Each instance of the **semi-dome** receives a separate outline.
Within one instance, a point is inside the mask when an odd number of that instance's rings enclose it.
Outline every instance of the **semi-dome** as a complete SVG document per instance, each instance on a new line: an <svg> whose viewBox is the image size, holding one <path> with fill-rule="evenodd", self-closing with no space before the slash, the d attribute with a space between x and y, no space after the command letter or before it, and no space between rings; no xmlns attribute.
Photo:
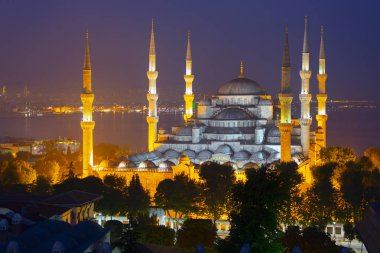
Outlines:
<svg viewBox="0 0 380 253"><path fill-rule="evenodd" d="M232 156L232 159L239 161L248 160L250 158L251 154L251 153L245 150L241 150L237 152Z"/></svg>
<svg viewBox="0 0 380 253"><path fill-rule="evenodd" d="M240 78L233 79L228 82L219 88L218 93L220 95L261 95L265 94L265 89L259 84L255 81L247 78L242 77L238 77Z"/></svg>
<svg viewBox="0 0 380 253"><path fill-rule="evenodd" d="M216 149L215 153L220 153L224 154L229 155L233 154L233 150L229 145L225 144L224 144L220 146Z"/></svg>
<svg viewBox="0 0 380 253"><path fill-rule="evenodd" d="M186 155L187 156L191 159L195 159L196 155L195 151L188 149L184 150L182 153L182 155Z"/></svg>
<svg viewBox="0 0 380 253"><path fill-rule="evenodd" d="M228 108L223 110L215 116L215 119L224 120L248 120L253 118L245 111L241 109L237 108Z"/></svg>
<svg viewBox="0 0 380 253"><path fill-rule="evenodd" d="M206 161L210 159L212 157L213 153L212 151L208 150L203 150L199 152L197 156L197 160L198 159L202 161Z"/></svg>
<svg viewBox="0 0 380 253"><path fill-rule="evenodd" d="M179 153L176 151L172 149L168 149L164 154L165 158L168 159L177 159L179 157Z"/></svg>
<svg viewBox="0 0 380 253"><path fill-rule="evenodd" d="M267 162L265 161L269 158L270 154L266 151L263 150L256 152L252 154L251 159L258 162Z"/></svg>

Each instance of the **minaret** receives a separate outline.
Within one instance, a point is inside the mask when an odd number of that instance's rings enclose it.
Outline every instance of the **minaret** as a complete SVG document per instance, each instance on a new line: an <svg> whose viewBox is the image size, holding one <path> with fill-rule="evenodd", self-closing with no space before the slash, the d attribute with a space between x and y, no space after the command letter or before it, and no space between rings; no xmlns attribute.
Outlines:
<svg viewBox="0 0 380 253"><path fill-rule="evenodd" d="M308 154L310 142L310 126L312 122L312 118L310 116L310 106L311 96L309 88L309 84L311 75L311 72L309 66L309 48L308 44L307 21L307 17L305 17L305 25L303 46L302 59L302 68L300 72L300 76L302 81L301 92L299 96L301 103L301 116L299 120L300 125L301 129L301 139L302 151L305 157L308 157Z"/></svg>
<svg viewBox="0 0 380 253"><path fill-rule="evenodd" d="M83 74L83 91L81 95L81 99L83 107L83 115L81 123L82 132L83 138L82 142L83 148L83 177L91 176L91 171L93 164L93 130L95 126L92 116L93 109L92 107L94 98L94 94L92 92L92 87L91 75L92 71L91 68L90 53L88 36L88 32L86 32L86 41L84 61Z"/></svg>
<svg viewBox="0 0 380 253"><path fill-rule="evenodd" d="M194 97L192 89L192 84L194 79L194 75L192 75L192 59L191 54L190 35L190 31L188 34L187 48L186 55L186 72L184 76L184 79L186 84L184 97L185 103L185 115L184 113L185 124L187 125L188 120L192 118L193 114L193 105Z"/></svg>
<svg viewBox="0 0 380 253"><path fill-rule="evenodd" d="M156 54L155 49L154 30L154 26L152 18L151 34L150 38L149 59L149 68L147 72L147 76L149 80L149 90L147 95L147 99L149 104L147 120L148 126L148 150L153 152L154 148L154 144L157 138L157 124L159 120L157 112L157 105L158 95L156 91L156 81L158 76L158 72L156 70Z"/></svg>
<svg viewBox="0 0 380 253"><path fill-rule="evenodd" d="M324 34L323 25L321 28L321 39L320 43L319 62L319 71L317 75L318 81L319 91L317 95L318 107L318 115L316 115L316 119L318 123L317 137L317 141L321 147L326 147L326 122L328 117L326 113L326 102L327 98L326 89L326 81L327 77L325 65L326 60L325 56L324 41L324 37L323 39Z"/></svg>
<svg viewBox="0 0 380 253"><path fill-rule="evenodd" d="M281 119L278 125L280 131L281 153L281 162L291 162L291 135L292 131L291 112L291 105L293 98L290 87L291 73L290 57L289 50L288 33L288 29L286 26L285 31L285 41L283 53L281 72L281 91L278 96L279 98L281 110Z"/></svg>

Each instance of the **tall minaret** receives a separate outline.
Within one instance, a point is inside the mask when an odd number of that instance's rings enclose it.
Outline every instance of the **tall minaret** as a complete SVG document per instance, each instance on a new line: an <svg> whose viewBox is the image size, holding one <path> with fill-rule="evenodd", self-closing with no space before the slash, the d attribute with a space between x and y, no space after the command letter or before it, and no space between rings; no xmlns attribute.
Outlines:
<svg viewBox="0 0 380 253"><path fill-rule="evenodd" d="M288 33L288 29L286 26L285 31L285 40L283 54L281 72L281 91L278 96L279 98L281 110L281 119L278 125L280 131L281 153L281 162L291 162L291 135L292 131L291 112L291 105L293 98L290 87L291 73L290 57L289 50Z"/></svg>
<svg viewBox="0 0 380 253"><path fill-rule="evenodd" d="M81 99L83 107L83 115L81 123L82 132L83 138L82 142L83 148L83 177L91 176L91 169L93 165L93 130L95 126L92 116L93 109L92 107L94 98L94 94L92 92L92 86L91 75L92 71L91 68L90 53L88 35L88 30L86 33L86 41L84 61L83 74L83 91L81 95Z"/></svg>
<svg viewBox="0 0 380 253"><path fill-rule="evenodd" d="M303 46L302 59L302 68L300 72L300 76L302 81L301 93L299 96L301 103L301 116L299 120L300 125L301 129L301 140L302 150L305 157L308 157L308 154L310 142L310 126L312 122L312 118L310 116L310 106L311 96L309 88L309 83L311 75L311 72L309 68L309 48L308 44L307 21L307 17L305 17L305 25Z"/></svg>
<svg viewBox="0 0 380 253"><path fill-rule="evenodd" d="M149 90L147 95L147 99L149 104L147 120L148 126L148 150L153 152L154 148L154 144L157 139L157 124L159 120L157 112L157 105L158 95L156 91L156 81L158 76L158 72L156 70L156 54L155 49L154 30L154 26L152 18L151 34L150 38L149 59L149 69L147 72L147 76L149 80Z"/></svg>
<svg viewBox="0 0 380 253"><path fill-rule="evenodd" d="M185 103L185 115L184 113L185 124L187 124L188 120L192 118L193 114L193 105L194 97L192 89L192 84L194 79L194 75L192 75L192 60L191 53L190 36L190 32L188 32L187 50L186 53L186 72L184 76L184 79L186 84L184 97Z"/></svg>
<svg viewBox="0 0 380 253"><path fill-rule="evenodd" d="M326 147L326 122L328 117L326 113L326 102L327 98L326 89L326 81L327 77L325 65L326 58L325 57L324 40L323 36L324 34L323 25L321 28L321 39L320 43L319 62L319 71L317 75L318 81L319 91L317 95L318 107L318 115L316 115L316 119L318 123L317 141L322 147Z"/></svg>

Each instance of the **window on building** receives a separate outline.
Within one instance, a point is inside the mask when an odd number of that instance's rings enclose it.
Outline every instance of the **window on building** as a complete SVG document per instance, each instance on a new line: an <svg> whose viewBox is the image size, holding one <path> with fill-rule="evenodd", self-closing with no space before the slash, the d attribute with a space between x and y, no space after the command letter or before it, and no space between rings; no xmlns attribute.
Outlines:
<svg viewBox="0 0 380 253"><path fill-rule="evenodd" d="M221 229L222 231L226 231L226 224L224 223L221 224Z"/></svg>
<svg viewBox="0 0 380 253"><path fill-rule="evenodd" d="M329 235L333 234L333 227L329 226L327 228L327 233L331 234Z"/></svg>
<svg viewBox="0 0 380 253"><path fill-rule="evenodd" d="M341 235L342 233L342 228L340 227L335 227L335 234L337 235Z"/></svg>

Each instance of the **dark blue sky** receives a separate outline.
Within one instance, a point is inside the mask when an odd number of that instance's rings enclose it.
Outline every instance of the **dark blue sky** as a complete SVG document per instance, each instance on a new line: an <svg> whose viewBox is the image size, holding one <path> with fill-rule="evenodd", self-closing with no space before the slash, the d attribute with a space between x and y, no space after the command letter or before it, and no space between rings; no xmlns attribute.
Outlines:
<svg viewBox="0 0 380 253"><path fill-rule="evenodd" d="M111 102L114 95L125 97L125 101L144 101L148 84L146 77L148 58L148 41L151 17L155 18L158 68L158 88L161 100L181 100L184 87L183 77L185 61L186 34L189 29L192 35L193 71L195 75L194 88L196 93L213 93L222 84L238 75L240 58L245 61L247 76L256 80L264 86L273 94L278 91L280 84L280 71L283 43L283 34L285 23L289 26L291 61L293 67L292 86L294 93L298 93L300 89L299 71L300 67L304 15L309 16L309 35L311 55L312 90L315 95L317 84L316 76L318 59L320 25L324 25L328 76L327 87L330 99L357 99L380 100L380 1L319 0L315 1L287 0L270 1L174 0L129 1L123 0L1 0L0 5L0 84L6 83L9 91L18 89L26 83L33 92L44 92L50 94L66 92L70 96L81 91L81 71L83 59L85 29L89 28L93 73L93 88L98 97L107 96ZM136 89L140 90L135 97L131 92Z"/></svg>

